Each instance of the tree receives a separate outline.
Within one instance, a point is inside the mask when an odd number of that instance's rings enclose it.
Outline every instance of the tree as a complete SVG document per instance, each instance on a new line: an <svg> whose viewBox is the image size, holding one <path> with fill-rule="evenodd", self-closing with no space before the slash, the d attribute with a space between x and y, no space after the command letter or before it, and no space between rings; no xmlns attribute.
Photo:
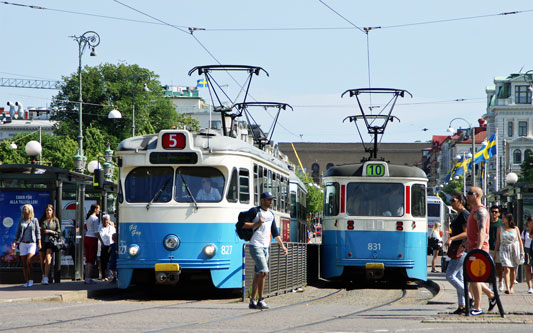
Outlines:
<svg viewBox="0 0 533 333"><path fill-rule="evenodd" d="M521 165L521 172L520 181L533 181L533 154L529 153L525 155L524 160Z"/></svg>
<svg viewBox="0 0 533 333"><path fill-rule="evenodd" d="M73 169L74 166L72 156L75 155L77 148L77 143L73 138L55 136L47 134L42 134L41 143L43 149L42 152L42 164L67 169ZM0 141L0 161L4 164L25 164L30 163L30 159L25 152L25 147L26 143L32 140L39 141L39 133L27 134L23 133L16 136L11 140L6 140ZM16 150L9 147L10 143L16 141L17 146Z"/></svg>
<svg viewBox="0 0 533 333"><path fill-rule="evenodd" d="M156 74L137 65L114 64L103 64L96 67L87 66L82 70L83 108L82 117L85 140L89 137L87 129L92 127L102 133L103 145L109 140L114 148L121 141L132 135L132 119L133 101L135 101L135 121L136 135L151 134L175 126L179 128L186 126L193 131L199 129L198 121L176 113L175 108L170 99L164 97L163 90ZM59 122L54 134L65 137L77 138L79 115L78 109L79 89L79 79L77 73L63 77L63 83L58 94L53 98L52 107L58 108L52 119ZM107 114L115 107L122 113L122 119L107 119ZM144 91L144 82L150 91Z"/></svg>
<svg viewBox="0 0 533 333"><path fill-rule="evenodd" d="M304 173L297 167L296 173L305 185L308 192L306 199L306 208L308 213L322 212L323 206L323 195L322 188L314 183L313 179Z"/></svg>
<svg viewBox="0 0 533 333"><path fill-rule="evenodd" d="M457 179L452 179L447 185L442 188L441 192L444 192L450 195L452 195L456 193L463 193L464 189L464 175L460 175ZM441 198L446 202L445 196L442 195Z"/></svg>

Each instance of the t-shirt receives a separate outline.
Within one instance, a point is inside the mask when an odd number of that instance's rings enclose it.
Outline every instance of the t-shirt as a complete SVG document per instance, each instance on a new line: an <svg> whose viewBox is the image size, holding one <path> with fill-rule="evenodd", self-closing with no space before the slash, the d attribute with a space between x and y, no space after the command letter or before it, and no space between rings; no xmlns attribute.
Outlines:
<svg viewBox="0 0 533 333"><path fill-rule="evenodd" d="M469 251L477 248L478 243L479 233L478 222L473 218L478 210L483 209L487 212L486 217L487 221L485 229L486 236L483 241L482 250L489 252L489 245L488 241L489 235L489 229L490 219L488 215L488 212L485 206L480 205L471 213L468 219L467 224L467 242Z"/></svg>
<svg viewBox="0 0 533 333"><path fill-rule="evenodd" d="M532 243L533 239L529 237L529 231L523 230L522 233L522 238L524 242L524 248L531 248Z"/></svg>
<svg viewBox="0 0 533 333"><path fill-rule="evenodd" d="M489 240L489 244L490 250L494 250L497 238L497 232L498 228L503 226L503 223L501 219L499 219L495 222L490 221Z"/></svg>
<svg viewBox="0 0 533 333"><path fill-rule="evenodd" d="M450 236L452 237L460 234L465 230L462 228L466 227L467 223L470 213L465 209L463 209L452 222L450 226L451 230L451 232ZM464 240L454 240L451 244L457 245L461 244Z"/></svg>
<svg viewBox="0 0 533 333"><path fill-rule="evenodd" d="M249 244L255 246L266 248L270 247L271 234L273 238L274 237L280 236L275 223L275 218L273 212L270 210L263 210L261 207L252 222L258 223L261 216L264 218L264 223L259 227L254 232Z"/></svg>
<svg viewBox="0 0 533 333"><path fill-rule="evenodd" d="M85 221L86 229L85 237L88 237L97 238L97 234L99 230L99 220L97 216L93 215L92 215Z"/></svg>
<svg viewBox="0 0 533 333"><path fill-rule="evenodd" d="M116 233L116 231L115 227L110 224L109 223L107 227L100 227L100 231L99 232L103 242L103 245L108 246L112 245L114 242L112 238L112 235Z"/></svg>
<svg viewBox="0 0 533 333"><path fill-rule="evenodd" d="M195 199L198 201L219 201L221 200L221 196L218 190L218 189L212 187L209 192L208 194L203 188L199 190Z"/></svg>

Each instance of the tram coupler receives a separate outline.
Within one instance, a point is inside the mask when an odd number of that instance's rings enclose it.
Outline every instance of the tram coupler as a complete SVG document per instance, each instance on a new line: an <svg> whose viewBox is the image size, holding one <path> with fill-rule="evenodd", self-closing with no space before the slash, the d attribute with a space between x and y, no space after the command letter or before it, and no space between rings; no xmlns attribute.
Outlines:
<svg viewBox="0 0 533 333"><path fill-rule="evenodd" d="M163 263L155 265L155 280L157 284L168 285L173 285L177 284L179 280L179 276L181 272L181 268L179 264L175 263Z"/></svg>
<svg viewBox="0 0 533 333"><path fill-rule="evenodd" d="M365 264L366 276L367 280L376 280L381 279L384 277L385 267L383 263L367 263Z"/></svg>

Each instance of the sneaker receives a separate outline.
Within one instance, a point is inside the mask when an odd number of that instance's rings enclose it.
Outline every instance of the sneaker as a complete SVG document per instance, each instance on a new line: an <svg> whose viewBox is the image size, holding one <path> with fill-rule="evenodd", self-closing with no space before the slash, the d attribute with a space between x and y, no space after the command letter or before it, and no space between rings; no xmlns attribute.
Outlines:
<svg viewBox="0 0 533 333"><path fill-rule="evenodd" d="M268 309L270 308L265 302L262 298L257 304L257 308L262 309Z"/></svg>
<svg viewBox="0 0 533 333"><path fill-rule="evenodd" d="M29 280L28 285L27 283L27 287L32 287L33 285L33 280Z"/></svg>
<svg viewBox="0 0 533 333"><path fill-rule="evenodd" d="M250 300L249 307L251 309L257 309L257 301L255 299L251 299L253 300Z"/></svg>
<svg viewBox="0 0 533 333"><path fill-rule="evenodd" d="M25 283L22 287L27 288L28 287L28 283L29 282Z"/></svg>
<svg viewBox="0 0 533 333"><path fill-rule="evenodd" d="M481 315L483 314L483 310L481 309L472 309L470 312L471 315L474 316Z"/></svg>
<svg viewBox="0 0 533 333"><path fill-rule="evenodd" d="M466 308L458 308L453 312L451 313L454 314L464 314L466 310L464 309Z"/></svg>
<svg viewBox="0 0 533 333"><path fill-rule="evenodd" d="M48 277L43 277L41 283L41 285L48 285L49 283Z"/></svg>
<svg viewBox="0 0 533 333"><path fill-rule="evenodd" d="M505 290L505 286L503 281L501 281L499 287L499 291L501 292Z"/></svg>
<svg viewBox="0 0 533 333"><path fill-rule="evenodd" d="M529 294L533 294L533 288L529 288L528 292Z"/></svg>
<svg viewBox="0 0 533 333"><path fill-rule="evenodd" d="M488 311L491 311L497 304L496 298L494 297L490 299L489 300L489 304Z"/></svg>
<svg viewBox="0 0 533 333"><path fill-rule="evenodd" d="M94 283L93 279L89 278L85 279L84 283L87 284L92 284Z"/></svg>

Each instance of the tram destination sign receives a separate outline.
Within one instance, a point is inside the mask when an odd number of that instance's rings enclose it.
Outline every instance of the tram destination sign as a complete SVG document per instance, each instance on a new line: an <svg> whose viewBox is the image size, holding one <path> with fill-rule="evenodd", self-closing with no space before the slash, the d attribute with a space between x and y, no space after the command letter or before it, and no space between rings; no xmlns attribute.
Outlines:
<svg viewBox="0 0 533 333"><path fill-rule="evenodd" d="M194 152L152 152L150 155L150 163L155 164L196 164L198 161L198 154Z"/></svg>

